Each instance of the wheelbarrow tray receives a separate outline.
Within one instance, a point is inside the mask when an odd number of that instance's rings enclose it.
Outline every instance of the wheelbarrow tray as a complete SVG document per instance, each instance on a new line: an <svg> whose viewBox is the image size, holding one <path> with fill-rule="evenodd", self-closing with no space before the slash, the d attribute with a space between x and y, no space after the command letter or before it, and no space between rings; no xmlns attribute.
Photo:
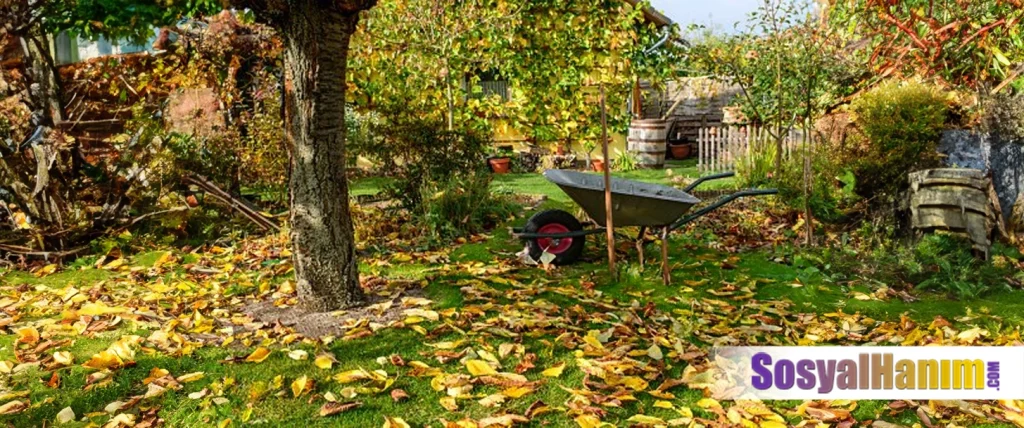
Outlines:
<svg viewBox="0 0 1024 428"><path fill-rule="evenodd" d="M672 224L685 215L700 200L686 192L672 187L623 179L611 178L611 187L614 222L616 226L635 226L660 227ZM588 214L592 220L601 225L605 224L605 195L604 176L565 170L548 170L544 172L545 178L557 185Z"/></svg>

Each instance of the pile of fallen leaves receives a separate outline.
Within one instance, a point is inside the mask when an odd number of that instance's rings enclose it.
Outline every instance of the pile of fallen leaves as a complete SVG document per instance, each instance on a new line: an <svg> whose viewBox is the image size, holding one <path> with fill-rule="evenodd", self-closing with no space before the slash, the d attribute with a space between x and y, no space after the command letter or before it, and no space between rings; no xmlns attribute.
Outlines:
<svg viewBox="0 0 1024 428"><path fill-rule="evenodd" d="M387 395L397 403L443 409L445 417L410 422L448 427L509 427L538 419L568 419L585 428L622 424L632 426L862 426L894 426L882 421L854 419L855 401L768 402L719 400L724 387L707 355L713 345L1022 345L1019 327L1003 325L988 314L918 323L904 315L897 320L877 320L856 313L803 313L786 301L759 301L755 290L767 280L740 276L732 282L689 281L676 296L656 306L648 293L631 293L627 301L610 297L592 284L575 286L540 278L538 270L508 263L451 262L444 253L403 253L369 261L371 267L413 262L435 266L428 282L367 278L366 288L377 300L369 309L336 313L337 336L305 337L289 324L256 320L247 310L257 303L286 309L297 304L288 251L282 235L242 241L232 248L208 246L186 253L164 252L150 266L134 266L125 258L104 257L82 270L110 271L108 279L85 286L52 287L7 283L0 289L0 329L16 337L12 360L0 361L0 414L16 414L47 404L29 399L24 372L45 373L46 387L59 388L69 366L78 365L86 369L86 390L107 388L120 370L134 365L139 354L191 359L204 347L228 348L234 354L221 364L261 364L277 352L329 374L328 381L303 375L288 381L283 375L250 391L252 401L272 394L317 405L324 419L361 407L363 397ZM210 379L203 373L175 373L155 367L132 394L95 409L64 409L54 417L60 423L84 417L112 426L159 426L161 398L193 383L200 388L186 397L213 405L228 402L224 392L238 387L233 378ZM914 412L924 426L963 426L986 420L1024 424L1023 401L896 401L888 404L888 414ZM298 344L322 345L374 336L384 329L405 329L421 338L425 351L396 350L378 358L379 368L335 369L345 355L295 349ZM128 331L98 352L77 356L68 351L74 341L121 329ZM456 287L463 298L459 307L443 307L413 292L422 287ZM434 395L412 397L394 384L401 377L427 384ZM562 403L533 398L550 389L569 394ZM409 427L402 415L382 415L384 427ZM689 404L680 397L690 388L704 397ZM52 275L61 268L51 264L35 270L37 276ZM484 417L467 417L468 408L488 410ZM980 327L982 321L1003 326L994 331ZM712 297L698 297L697 289L713 290ZM248 422L252 407L236 418Z"/></svg>

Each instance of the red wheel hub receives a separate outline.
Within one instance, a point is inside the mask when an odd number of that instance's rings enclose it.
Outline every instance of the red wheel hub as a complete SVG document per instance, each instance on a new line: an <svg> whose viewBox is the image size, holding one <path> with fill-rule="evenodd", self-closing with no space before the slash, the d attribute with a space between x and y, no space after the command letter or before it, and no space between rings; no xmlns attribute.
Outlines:
<svg viewBox="0 0 1024 428"><path fill-rule="evenodd" d="M537 241L539 247L549 253L557 255L566 251L572 246L573 238L538 238ZM543 234L558 234L570 232L569 228L559 223L551 223L540 228L536 233Z"/></svg>

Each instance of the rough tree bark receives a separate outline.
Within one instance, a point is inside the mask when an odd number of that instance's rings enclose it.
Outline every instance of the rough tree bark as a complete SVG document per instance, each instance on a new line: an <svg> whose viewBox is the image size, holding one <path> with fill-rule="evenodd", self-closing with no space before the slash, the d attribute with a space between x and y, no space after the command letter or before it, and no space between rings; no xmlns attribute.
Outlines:
<svg viewBox="0 0 1024 428"><path fill-rule="evenodd" d="M336 179L345 168L345 126L346 68L350 37L356 29L360 11L373 6L374 0L292 0L277 25L285 41L285 126L293 151L290 180L291 204L291 233L298 292L301 303L310 310L319 311L335 310L360 304L364 299L359 282L353 228L350 214L347 181Z"/></svg>
<svg viewBox="0 0 1024 428"><path fill-rule="evenodd" d="M34 110L42 111L47 120L47 125L51 126L63 120L62 95L62 88L58 73L48 46L46 37L41 27L35 25L21 40L31 87L29 91Z"/></svg>

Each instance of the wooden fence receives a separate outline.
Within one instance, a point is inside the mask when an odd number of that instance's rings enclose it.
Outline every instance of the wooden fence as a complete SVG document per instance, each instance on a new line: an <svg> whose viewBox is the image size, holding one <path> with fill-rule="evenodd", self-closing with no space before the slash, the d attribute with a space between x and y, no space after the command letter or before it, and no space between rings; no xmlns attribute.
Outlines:
<svg viewBox="0 0 1024 428"><path fill-rule="evenodd" d="M759 144L775 144L775 137L765 128L753 126L745 126L739 127L715 127L701 128L698 133L698 166L700 173L711 172L734 171L741 160L749 157ZM799 129L792 129L784 132L783 141L783 159L788 160L801 144L805 143L807 133Z"/></svg>

